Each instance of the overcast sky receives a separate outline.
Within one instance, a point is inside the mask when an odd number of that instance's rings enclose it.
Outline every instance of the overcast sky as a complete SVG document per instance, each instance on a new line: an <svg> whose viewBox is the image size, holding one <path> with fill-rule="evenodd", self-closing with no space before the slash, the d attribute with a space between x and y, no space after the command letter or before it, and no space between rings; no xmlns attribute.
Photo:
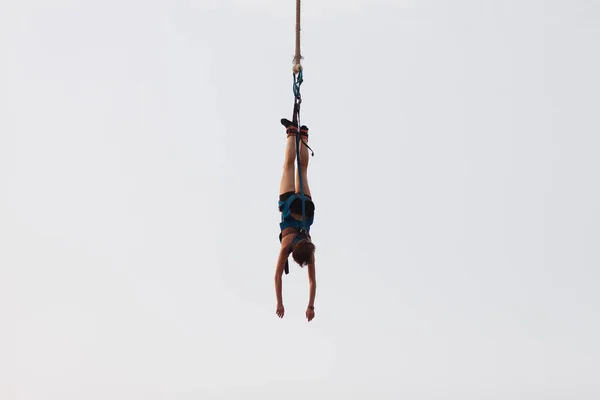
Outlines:
<svg viewBox="0 0 600 400"><path fill-rule="evenodd" d="M317 247L316 319L309 324L303 316L308 299L307 273L294 264L284 280L285 319L276 318L273 278L279 246L277 200L286 137L278 119L291 116L295 5L293 0L102 0L0 0L0 400L392 399L429 400L594 400L600 398L600 271L600 118L600 3L592 0L305 0L303 12L304 97L302 122L310 127L313 150L309 176L317 212L311 235Z"/></svg>

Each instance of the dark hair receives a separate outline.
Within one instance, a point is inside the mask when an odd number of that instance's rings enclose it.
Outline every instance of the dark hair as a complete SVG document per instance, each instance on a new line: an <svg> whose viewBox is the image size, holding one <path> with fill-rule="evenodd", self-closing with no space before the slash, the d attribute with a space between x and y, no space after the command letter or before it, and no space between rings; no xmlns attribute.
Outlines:
<svg viewBox="0 0 600 400"><path fill-rule="evenodd" d="M314 252L316 248L314 244L310 240L302 239L294 246L292 254L294 261L302 267L312 262L313 262Z"/></svg>

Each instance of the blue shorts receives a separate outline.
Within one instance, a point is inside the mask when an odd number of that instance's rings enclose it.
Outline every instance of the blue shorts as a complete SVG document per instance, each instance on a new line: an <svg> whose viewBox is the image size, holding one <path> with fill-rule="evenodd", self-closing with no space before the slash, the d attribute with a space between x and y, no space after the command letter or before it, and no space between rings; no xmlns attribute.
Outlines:
<svg viewBox="0 0 600 400"><path fill-rule="evenodd" d="M307 200L305 203L305 212L308 219L314 216L315 206L310 196L306 196ZM289 208L292 213L298 214L302 215L302 199L298 198L293 200ZM279 195L279 200L284 203L288 198L295 195L296 193L292 191Z"/></svg>

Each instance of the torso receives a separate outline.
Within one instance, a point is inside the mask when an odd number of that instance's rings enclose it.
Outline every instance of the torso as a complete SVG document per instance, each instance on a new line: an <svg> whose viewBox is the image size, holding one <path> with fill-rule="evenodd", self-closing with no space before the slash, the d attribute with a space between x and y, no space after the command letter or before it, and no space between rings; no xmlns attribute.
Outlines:
<svg viewBox="0 0 600 400"><path fill-rule="evenodd" d="M282 232L282 239L281 244L283 248L285 248L289 246L292 242L295 236L298 232L297 228L292 227L288 227L290 228L285 228ZM307 235L309 239L311 238L310 234Z"/></svg>

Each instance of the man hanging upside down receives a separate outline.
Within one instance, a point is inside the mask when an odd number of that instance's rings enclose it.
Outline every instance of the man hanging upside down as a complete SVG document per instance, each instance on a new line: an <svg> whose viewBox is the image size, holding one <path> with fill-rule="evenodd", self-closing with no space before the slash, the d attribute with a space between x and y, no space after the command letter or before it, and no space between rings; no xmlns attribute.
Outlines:
<svg viewBox="0 0 600 400"><path fill-rule="evenodd" d="M308 306L306 312L306 317L309 322L314 318L314 303L316 291L315 264L314 252L316 247L312 242L309 231L313 222L315 209L307 179L308 159L308 147L301 142L308 142L308 130L307 126L301 126L300 131L301 138L300 145L300 175L296 170L296 136L298 132L297 126L287 119L282 119L281 123L286 128L287 138L283 171L280 187L279 208L282 216L280 226L281 231L280 238L281 246L275 274L275 283L277 302L276 314L282 319L285 314L282 296L282 278L284 271L288 274L288 260L290 253L295 262L302 267L307 265L310 290ZM302 180L302 187L305 198L305 216L303 224L302 205L302 198L300 182L300 176Z"/></svg>

